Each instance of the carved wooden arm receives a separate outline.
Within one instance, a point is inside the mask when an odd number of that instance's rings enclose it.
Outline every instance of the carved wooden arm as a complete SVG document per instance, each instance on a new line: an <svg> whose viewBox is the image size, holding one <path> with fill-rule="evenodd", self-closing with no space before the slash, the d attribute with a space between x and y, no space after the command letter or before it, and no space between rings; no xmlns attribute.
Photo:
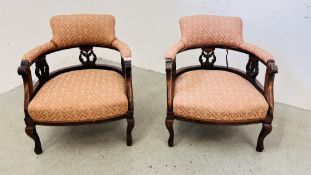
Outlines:
<svg viewBox="0 0 311 175"><path fill-rule="evenodd" d="M174 89L176 73L176 63L175 59L170 58L166 58L166 70L167 88L167 111L168 113L172 113L173 111L173 107Z"/></svg>
<svg viewBox="0 0 311 175"><path fill-rule="evenodd" d="M133 111L134 107L133 101L133 97L132 82L132 74L131 61L130 59L126 60L123 58L121 58L122 71L124 75L126 83L126 92L128 99L129 103L128 105L129 111Z"/></svg>
<svg viewBox="0 0 311 175"><path fill-rule="evenodd" d="M268 60L266 67L267 65L265 77L264 90L264 95L269 105L268 114L268 118L270 118L272 122L274 106L274 78L276 73L278 73L278 68L274 61L275 60L270 60L269 62Z"/></svg>
<svg viewBox="0 0 311 175"><path fill-rule="evenodd" d="M18 74L22 76L23 80L24 90L24 111L26 112L28 108L29 103L33 95L33 84L31 72L30 68L30 64L27 60L23 60L22 59L21 64L18 68Z"/></svg>
<svg viewBox="0 0 311 175"><path fill-rule="evenodd" d="M134 109L133 99L132 80L132 76L131 57L131 51L129 47L123 42L117 39L112 42L112 47L116 49L120 52L121 56L121 61L122 71L125 78L126 84L126 92L128 99L129 102L128 107L129 111L133 111Z"/></svg>
<svg viewBox="0 0 311 175"><path fill-rule="evenodd" d="M25 114L28 114L27 109L28 111L28 106L33 97L34 89L37 87L34 87L32 77L30 66L34 63L35 63L36 69L35 68L35 73L39 80L39 83L43 83L43 82L49 75L49 67L46 61L45 56L47 54L56 50L55 46L53 43L49 42L44 44L43 44L36 47L27 52L22 58L21 64L18 68L18 74L22 76L24 89L24 108Z"/></svg>

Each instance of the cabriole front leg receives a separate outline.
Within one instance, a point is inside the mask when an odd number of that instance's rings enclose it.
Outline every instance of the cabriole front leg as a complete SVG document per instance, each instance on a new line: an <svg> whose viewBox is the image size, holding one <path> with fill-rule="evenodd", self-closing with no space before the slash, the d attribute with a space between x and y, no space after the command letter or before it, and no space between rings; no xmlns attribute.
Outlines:
<svg viewBox="0 0 311 175"><path fill-rule="evenodd" d="M263 123L262 129L260 133L258 138L256 150L261 153L264 149L264 140L267 135L272 132L272 126L271 124L273 119L274 103L274 86L273 88L274 83L274 79L275 75L278 71L278 67L275 64L273 60L271 60L267 62L267 66L265 78L264 91L264 95L268 103L269 107L267 115L267 117Z"/></svg>
<svg viewBox="0 0 311 175"><path fill-rule="evenodd" d="M166 119L165 123L169 133L168 144L169 147L172 147L174 143L174 129L173 127L174 117L168 114L166 118Z"/></svg>
<svg viewBox="0 0 311 175"><path fill-rule="evenodd" d="M27 117L26 116L25 121L26 126L25 131L28 136L34 140L35 144L34 152L37 154L41 154L42 152L41 142L39 137L36 131L36 127L32 120L33 119L31 119Z"/></svg>
<svg viewBox="0 0 311 175"><path fill-rule="evenodd" d="M256 151L261 152L264 150L264 140L266 136L270 133L271 133L272 129L272 127L271 123L263 123L262 129L260 133L258 138L257 143Z"/></svg>
<svg viewBox="0 0 311 175"><path fill-rule="evenodd" d="M132 131L134 127L135 123L133 116L133 112L131 112L133 111L129 112L127 119L127 131L126 135L127 139L127 145L130 146L131 146L133 142L132 135Z"/></svg>
<svg viewBox="0 0 311 175"><path fill-rule="evenodd" d="M165 124L169 132L168 146L171 147L173 146L174 142L174 131L173 126L174 118L173 107L174 89L174 85L176 73L176 61L170 58L166 58L166 71L167 89L167 116L165 122Z"/></svg>

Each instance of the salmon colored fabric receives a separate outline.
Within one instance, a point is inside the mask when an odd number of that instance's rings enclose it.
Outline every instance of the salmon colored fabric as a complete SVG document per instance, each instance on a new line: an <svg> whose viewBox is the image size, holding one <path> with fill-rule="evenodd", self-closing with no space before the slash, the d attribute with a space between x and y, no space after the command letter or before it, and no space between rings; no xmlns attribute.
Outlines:
<svg viewBox="0 0 311 175"><path fill-rule="evenodd" d="M23 56L23 60L27 60L30 62L32 62L41 55L55 50L60 49L80 46L83 45L91 45L112 48L118 50L123 58L131 58L131 53L129 47L124 43L116 38L115 33L115 19L112 15L89 14L78 14L76 15L63 15L55 16L51 18L50 23L52 30L53 35L51 41L45 44L39 46L33 49L28 52Z"/></svg>
<svg viewBox="0 0 311 175"><path fill-rule="evenodd" d="M71 71L57 76L45 83L35 96L28 106L28 111L31 118L35 121L41 122L56 123L77 122L94 121L102 119L108 119L126 114L128 110L128 100L126 94L126 90L124 77L114 71L93 69Z"/></svg>
<svg viewBox="0 0 311 175"><path fill-rule="evenodd" d="M190 119L206 121L223 122L234 122L245 121L260 120L266 118L268 108L268 104L263 95L248 81L238 75L226 71L210 70L198 70L187 72L181 75L176 79L175 86L175 91L173 103L174 114L178 116Z"/></svg>
<svg viewBox="0 0 311 175"><path fill-rule="evenodd" d="M201 48L218 47L216 46L222 47L243 50L247 52L256 56L264 62L267 62L274 59L269 53L262 49L250 44L244 42L243 37L243 25L242 20L238 17L213 16L209 15L197 15L195 16L185 16L180 19L181 40L177 43L172 46L165 54L165 58L170 58L175 59L177 53L187 50L197 48Z"/></svg>

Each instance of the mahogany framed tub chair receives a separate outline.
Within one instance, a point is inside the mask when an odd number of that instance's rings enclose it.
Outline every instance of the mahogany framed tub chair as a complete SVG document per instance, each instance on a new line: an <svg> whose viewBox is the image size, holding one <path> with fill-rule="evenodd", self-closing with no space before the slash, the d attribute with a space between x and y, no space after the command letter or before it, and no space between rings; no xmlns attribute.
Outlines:
<svg viewBox="0 0 311 175"><path fill-rule="evenodd" d="M274 105L273 85L275 74L279 71L273 58L269 53L258 47L243 41L242 26L242 20L238 17L232 17L201 15L196 16L188 16L180 18L181 40L172 46L165 55L166 65L167 91L167 115L165 123L169 133L168 145L173 147L174 137L173 123L175 119L185 121L199 123L218 125L233 125L262 123L262 129L258 138L256 150L260 152L264 149L263 140L272 131L272 125ZM228 55L228 49L241 52L249 55L245 71L230 67L226 66L215 65L216 59L214 49L225 49ZM192 49L203 49L199 58L200 65L196 66L184 67L176 70L176 54ZM266 66L264 85L262 86L256 78L259 72L259 62Z"/></svg>
<svg viewBox="0 0 311 175"><path fill-rule="evenodd" d="M18 74L22 76L24 88L24 104L25 122L26 126L25 130L26 134L34 140L35 144L34 152L38 154L42 153L42 149L40 140L36 130L36 125L48 125L53 126L90 124L125 119L127 120L127 129L126 136L128 147L133 143L131 133L134 126L133 110L134 110L132 85L131 68L131 52L129 47L123 42L116 38L115 33L115 19L112 15L93 14L78 14L76 15L62 15L52 17L50 21L53 35L50 41L31 50L23 56L20 67L18 69ZM81 65L72 66L50 72L48 63L46 59L46 55L66 49L79 48L81 52L77 56L81 63ZM97 57L93 51L93 47L108 48L120 52L121 56L121 68L115 67L110 65L96 64ZM31 66L35 66L35 74L39 80L34 84L32 79Z"/></svg>

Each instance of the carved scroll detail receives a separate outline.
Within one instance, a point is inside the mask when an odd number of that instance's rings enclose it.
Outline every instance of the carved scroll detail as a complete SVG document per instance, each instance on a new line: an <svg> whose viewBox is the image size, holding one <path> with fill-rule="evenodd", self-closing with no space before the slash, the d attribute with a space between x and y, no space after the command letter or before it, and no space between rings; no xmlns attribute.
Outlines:
<svg viewBox="0 0 311 175"><path fill-rule="evenodd" d="M93 47L91 46L80 46L82 47L78 47L80 48L80 52L79 59L82 64L82 65L87 66L91 66L95 65L97 58L97 57L93 51Z"/></svg>
<svg viewBox="0 0 311 175"><path fill-rule="evenodd" d="M257 76L259 72L258 61L257 59L250 57L246 66L246 74L252 78L252 79L256 79Z"/></svg>
<svg viewBox="0 0 311 175"><path fill-rule="evenodd" d="M207 68L213 67L215 62L216 62L216 57L214 51L216 49L212 48L214 49L202 49L201 56L200 54L199 61L202 67ZM203 58L204 56L205 60L204 62ZM212 58L211 60L209 59Z"/></svg>
<svg viewBox="0 0 311 175"><path fill-rule="evenodd" d="M35 63L35 73L39 80L40 81L44 81L49 75L49 67L46 61L46 59L44 55L43 57L39 58Z"/></svg>

